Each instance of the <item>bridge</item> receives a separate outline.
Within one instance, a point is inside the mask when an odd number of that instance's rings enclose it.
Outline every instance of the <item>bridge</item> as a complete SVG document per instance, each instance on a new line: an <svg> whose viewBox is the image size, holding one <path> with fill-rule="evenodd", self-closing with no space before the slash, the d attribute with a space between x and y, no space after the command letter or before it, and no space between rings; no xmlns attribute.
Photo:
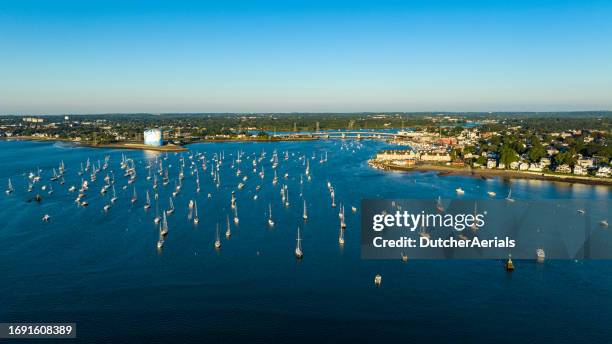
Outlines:
<svg viewBox="0 0 612 344"><path fill-rule="evenodd" d="M366 131L368 132L360 131L344 131L342 132L323 132L303 133L281 134L277 134L272 136L275 137L285 139L297 139L301 138L306 139L385 139L390 138L405 137L405 136L397 133Z"/></svg>

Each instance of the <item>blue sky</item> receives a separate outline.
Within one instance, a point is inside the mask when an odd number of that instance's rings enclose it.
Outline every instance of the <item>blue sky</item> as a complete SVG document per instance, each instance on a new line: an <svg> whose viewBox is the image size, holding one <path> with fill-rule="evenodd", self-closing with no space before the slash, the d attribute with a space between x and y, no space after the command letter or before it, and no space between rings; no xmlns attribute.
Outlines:
<svg viewBox="0 0 612 344"><path fill-rule="evenodd" d="M435 1L314 1L166 1L8 1L0 1L0 114L15 113L53 114L64 113L143 112L394 111L487 111L612 109L612 1Z"/></svg>

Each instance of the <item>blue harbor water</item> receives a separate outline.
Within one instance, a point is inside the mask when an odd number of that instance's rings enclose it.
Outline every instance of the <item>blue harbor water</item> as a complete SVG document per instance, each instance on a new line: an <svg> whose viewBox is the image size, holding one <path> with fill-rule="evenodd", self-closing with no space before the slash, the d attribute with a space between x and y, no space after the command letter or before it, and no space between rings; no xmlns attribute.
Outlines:
<svg viewBox="0 0 612 344"><path fill-rule="evenodd" d="M472 342L479 340L501 342L610 342L612 314L612 262L604 260L567 261L547 260L543 265L530 260L516 261L516 271L507 274L501 260L430 261L426 260L362 260L360 252L360 201L366 198L456 198L456 187L465 189L465 197L486 199L489 190L504 198L510 188L515 199L596 199L608 203L612 198L609 187L527 180L484 179L459 176L439 176L435 173L398 173L378 171L367 166L367 160L386 144L374 141L346 141L342 140L262 143L215 143L190 145L189 152L170 154L138 151L93 149L49 142L0 142L0 184L3 190L0 199L0 322L76 322L78 341L87 343L124 342L313 342L355 342L363 339L400 342L427 341ZM161 252L156 249L160 229L153 221L155 210L154 192L146 166L156 159L169 169L169 185L158 187L160 211L167 209L179 172L181 157L185 162L183 187L173 200L176 211L168 217L169 232ZM108 169L100 171L86 193L87 208L74 202L83 178L90 179L89 172L79 176L80 165L88 159L96 166L109 156ZM113 171L118 200L105 212L111 193L101 194L105 175ZM120 167L122 155L134 161L137 177L131 186ZM345 206L347 228L343 247L338 244L340 203ZM213 182L211 161L215 154L225 156L219 170L220 187ZM65 166L65 185L50 179L62 160ZM298 225L301 229L303 260L297 260L294 255ZM199 224L190 220L188 202L197 199ZM28 174L41 169L41 180L28 192ZM239 224L235 226L230 202L231 192L235 191ZM274 170L270 161L275 150L278 154L278 184L273 185ZM289 206L281 203L281 185L287 185ZM337 207L332 209L327 181L333 185ZM152 207L146 211L143 207L147 189L151 195ZM192 166L198 168L201 188L198 194ZM213 248L219 223L222 247ZM10 177L15 190L9 195L3 193ZM377 288L373 282L375 274L382 274L382 285ZM229 239L224 236L228 215L232 233ZM306 179L304 155L309 162L311 180ZM308 208L308 221L302 220L303 200ZM252 160L265 152L254 173ZM270 204L275 226L267 225ZM241 163L233 163L239 150L244 152ZM203 170L201 157L206 157L207 169ZM133 187L139 198L132 204ZM43 201L32 200L37 193ZM48 213L50 221L40 220ZM258 175L263 166L264 179ZM74 184L76 192L67 191ZM327 162L321 162L327 151Z"/></svg>

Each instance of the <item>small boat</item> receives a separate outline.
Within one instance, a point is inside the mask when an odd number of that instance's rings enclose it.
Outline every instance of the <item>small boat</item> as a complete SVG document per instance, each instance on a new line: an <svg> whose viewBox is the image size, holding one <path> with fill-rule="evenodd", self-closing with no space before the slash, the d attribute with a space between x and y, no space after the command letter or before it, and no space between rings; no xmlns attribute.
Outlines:
<svg viewBox="0 0 612 344"><path fill-rule="evenodd" d="M217 222L216 231L216 239L214 245L215 249L220 249L221 245L221 243L219 233L219 225Z"/></svg>
<svg viewBox="0 0 612 344"><path fill-rule="evenodd" d="M194 201L192 200L190 200L188 206L189 209L193 209L194 205Z"/></svg>
<svg viewBox="0 0 612 344"><path fill-rule="evenodd" d="M512 191L510 188L507 196L506 199L509 202L514 202L514 199L512 197Z"/></svg>
<svg viewBox="0 0 612 344"><path fill-rule="evenodd" d="M458 195L462 195L466 193L465 192L462 188L458 187L460 188L456 188L455 190Z"/></svg>
<svg viewBox="0 0 612 344"><path fill-rule="evenodd" d="M174 208L173 202L171 196L169 199L169 208L170 209L166 210L165 214L169 215L173 213L175 209Z"/></svg>
<svg viewBox="0 0 612 344"><path fill-rule="evenodd" d="M495 197L496 195L496 193L492 191L488 191L490 192L487 192L487 195L490 197Z"/></svg>
<svg viewBox="0 0 612 344"><path fill-rule="evenodd" d="M377 274L374 279L374 282L377 287L380 287L382 282L382 276L379 274Z"/></svg>
<svg viewBox="0 0 612 344"><path fill-rule="evenodd" d="M357 208L354 206L352 206L351 209L353 213L356 213L357 212Z"/></svg>
<svg viewBox="0 0 612 344"><path fill-rule="evenodd" d="M133 193L133 197L131 199L131 203L134 203L132 204L136 203L137 199L137 196L135 187L134 186Z"/></svg>
<svg viewBox="0 0 612 344"><path fill-rule="evenodd" d="M157 200L156 203L156 211L154 219L154 223L157 224L159 223L161 219L160 220L159 213L159 204Z"/></svg>
<svg viewBox="0 0 612 344"><path fill-rule="evenodd" d="M225 234L226 238L229 238L231 235L231 230L229 216L230 215L226 215L227 223L227 228Z"/></svg>
<svg viewBox="0 0 612 344"><path fill-rule="evenodd" d="M168 234L168 230L169 230L166 216L164 213L163 216L162 222L160 226L160 235L164 236Z"/></svg>
<svg viewBox="0 0 612 344"><path fill-rule="evenodd" d="M268 223L270 227L274 226L274 220L273 222L272 217L271 204L269 204L269 216Z"/></svg>
<svg viewBox="0 0 612 344"><path fill-rule="evenodd" d="M442 201L441 196L439 196L436 203L436 209L440 212L444 212L445 209L443 204Z"/></svg>
<svg viewBox="0 0 612 344"><path fill-rule="evenodd" d="M338 238L339 243L341 246L345 244L344 233L344 227L340 226L339 235L339 240Z"/></svg>
<svg viewBox="0 0 612 344"><path fill-rule="evenodd" d="M541 263L542 262L545 260L545 252L542 248L538 248L536 252L537 260L537 261Z"/></svg>
<svg viewBox="0 0 612 344"><path fill-rule="evenodd" d="M11 180L9 177L8 182L8 186L5 192L6 192L7 195L12 193L14 191Z"/></svg>
<svg viewBox="0 0 612 344"><path fill-rule="evenodd" d="M303 219L306 220L308 219L307 210L306 202L304 199L303 214Z"/></svg>
<svg viewBox="0 0 612 344"><path fill-rule="evenodd" d="M47 214L45 214L42 218L42 220L46 222L50 220L50 216Z"/></svg>
<svg viewBox="0 0 612 344"><path fill-rule="evenodd" d="M586 213L585 209L578 209L577 212L578 214L582 215Z"/></svg>
<svg viewBox="0 0 612 344"><path fill-rule="evenodd" d="M160 227L160 233L159 238L157 244L157 249L160 250L162 249L165 242L163 235L161 233L161 224Z"/></svg>
<svg viewBox="0 0 612 344"><path fill-rule="evenodd" d="M401 252L401 258L402 262L407 262L408 260L408 256L403 252Z"/></svg>
<svg viewBox="0 0 612 344"><path fill-rule="evenodd" d="M197 201L194 201L194 210L195 212L193 220L194 224L198 224L199 222L198 212L197 207Z"/></svg>
<svg viewBox="0 0 612 344"><path fill-rule="evenodd" d="M514 271L514 269L515 269L511 258L511 254L509 254L508 259L505 264L505 269L508 271Z"/></svg>
<svg viewBox="0 0 612 344"><path fill-rule="evenodd" d="M603 220L602 220L599 222L600 226L604 227L608 227L609 225L607 220L605 219Z"/></svg>
<svg viewBox="0 0 612 344"><path fill-rule="evenodd" d="M149 193L150 192L146 191L146 201L144 205L144 208L145 210L150 208L150 198Z"/></svg>
<svg viewBox="0 0 612 344"><path fill-rule="evenodd" d="M301 246L301 242L302 240L300 236L300 229L298 226L297 232L296 247L294 252L297 259L302 259L303 257L303 252Z"/></svg>
<svg viewBox="0 0 612 344"><path fill-rule="evenodd" d="M110 210L110 206L109 204L105 204L103 208L104 211L107 212L108 212L109 208Z"/></svg>

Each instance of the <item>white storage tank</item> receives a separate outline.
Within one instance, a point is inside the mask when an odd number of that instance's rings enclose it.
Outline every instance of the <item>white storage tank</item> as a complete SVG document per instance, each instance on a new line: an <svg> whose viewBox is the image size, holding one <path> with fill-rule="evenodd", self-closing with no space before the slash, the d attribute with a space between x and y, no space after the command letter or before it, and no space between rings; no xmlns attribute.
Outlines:
<svg viewBox="0 0 612 344"><path fill-rule="evenodd" d="M157 146L161 146L163 142L162 137L162 133L161 129L149 129L144 131L144 144L146 145Z"/></svg>

